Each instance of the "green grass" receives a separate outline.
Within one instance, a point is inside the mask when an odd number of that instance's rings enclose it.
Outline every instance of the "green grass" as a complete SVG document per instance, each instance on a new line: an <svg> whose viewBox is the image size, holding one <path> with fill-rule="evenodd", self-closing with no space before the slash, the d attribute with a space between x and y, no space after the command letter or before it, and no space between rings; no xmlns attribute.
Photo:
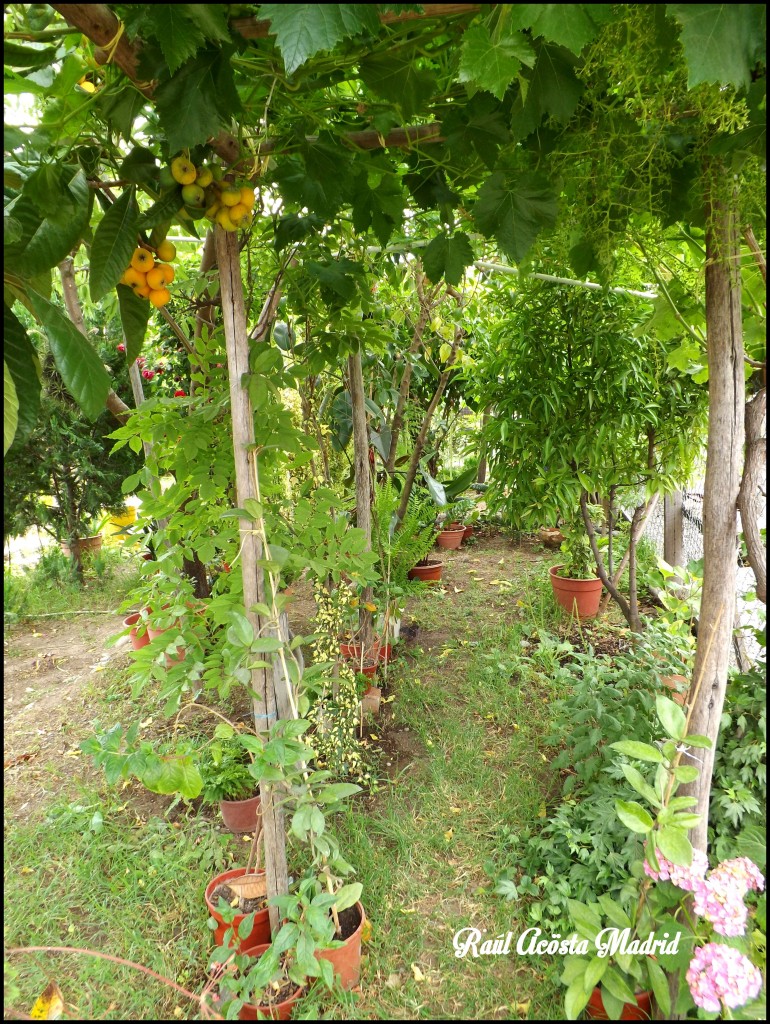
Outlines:
<svg viewBox="0 0 770 1024"><path fill-rule="evenodd" d="M139 562L122 553L120 547L105 548L85 565L83 582L77 580L73 563L56 548L49 549L34 567L4 572L4 616L6 623L46 616L78 612L115 610L124 599L127 591L137 584L140 576Z"/></svg>
<svg viewBox="0 0 770 1024"><path fill-rule="evenodd" d="M308 997L297 1016L328 1019L560 1019L562 1000L553 965L543 959L509 956L457 959L451 940L458 929L474 925L491 937L511 931L516 938L527 926L525 908L495 893L492 876L512 833L538 820L553 780L540 746L556 691L547 674L559 651L539 641L539 632L560 621L540 559L496 550L493 570L480 544L472 554L487 580L475 582L450 561L446 593L430 592L411 602L407 613L421 623L416 645L388 669L386 693L394 698L380 718L371 720L365 733L382 781L373 796L360 796L333 825L364 889L363 901L373 928L365 953L361 995ZM137 787L111 792L86 764L76 763L76 777L62 781L61 794L32 820L6 824L6 945L61 945L86 947L139 962L195 992L202 990L210 941L202 890L216 871L245 860L245 845L220 834L213 811L188 815L179 806L160 818L169 801L147 795ZM10 957L16 976L13 1005L27 1012L49 980L58 980L78 1019L195 1019L196 1008L164 985L112 963L74 955L36 955ZM89 685L90 715L106 724L136 716L155 717L153 731L165 727L146 692L138 710L128 696L126 673L108 669L96 685ZM521 653L538 653L533 666Z"/></svg>

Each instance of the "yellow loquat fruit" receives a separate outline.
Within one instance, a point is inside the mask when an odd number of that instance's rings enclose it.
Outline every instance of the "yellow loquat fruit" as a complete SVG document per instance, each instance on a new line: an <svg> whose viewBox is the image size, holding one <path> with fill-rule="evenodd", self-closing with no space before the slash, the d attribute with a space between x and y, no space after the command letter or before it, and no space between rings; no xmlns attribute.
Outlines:
<svg viewBox="0 0 770 1024"><path fill-rule="evenodd" d="M239 203L234 206L228 208L229 215L234 224L240 225L243 220L249 216L249 210L245 204Z"/></svg>
<svg viewBox="0 0 770 1024"><path fill-rule="evenodd" d="M146 282L150 289L153 290L163 287L165 283L165 276L163 266L157 264L146 274Z"/></svg>
<svg viewBox="0 0 770 1024"><path fill-rule="evenodd" d="M123 283L134 289L145 284L146 282L146 277L144 273L139 272L132 267L129 267L123 275Z"/></svg>
<svg viewBox="0 0 770 1024"><path fill-rule="evenodd" d="M227 231L237 231L237 226L231 219L227 208L220 209L216 215L216 222Z"/></svg>
<svg viewBox="0 0 770 1024"><path fill-rule="evenodd" d="M149 300L154 307L159 308L165 305L170 299L170 292L164 287L157 289L153 289L149 291Z"/></svg>
<svg viewBox="0 0 770 1024"><path fill-rule="evenodd" d="M178 156L171 162L171 171L174 178L177 182L183 185L188 185L194 183L197 175L197 171L194 164L187 158L183 156Z"/></svg>
<svg viewBox="0 0 770 1024"><path fill-rule="evenodd" d="M141 297L148 298L150 294L151 290L148 285L145 283L141 285L134 288L135 293Z"/></svg>
<svg viewBox="0 0 770 1024"><path fill-rule="evenodd" d="M145 273L154 266L154 259L151 253L144 248L138 247L134 252L131 261L131 267L138 272Z"/></svg>
<svg viewBox="0 0 770 1024"><path fill-rule="evenodd" d="M176 248L170 241L164 240L158 247L156 251L157 257L160 260L167 263L174 259L176 255Z"/></svg>
<svg viewBox="0 0 770 1024"><path fill-rule="evenodd" d="M168 284L172 283L175 277L175 273L174 268L167 264L163 264L159 269L163 272L164 278L164 284Z"/></svg>
<svg viewBox="0 0 770 1024"><path fill-rule="evenodd" d="M221 200L224 205L228 207L233 207L241 202L241 190L231 186L222 190L221 196Z"/></svg>
<svg viewBox="0 0 770 1024"><path fill-rule="evenodd" d="M203 167L198 170L195 183L199 186L204 188L212 183L213 179L213 173L209 167Z"/></svg>
<svg viewBox="0 0 770 1024"><path fill-rule="evenodd" d="M241 189L240 194L240 202L245 205L249 209L253 209L255 202L255 195L254 190L246 186Z"/></svg>

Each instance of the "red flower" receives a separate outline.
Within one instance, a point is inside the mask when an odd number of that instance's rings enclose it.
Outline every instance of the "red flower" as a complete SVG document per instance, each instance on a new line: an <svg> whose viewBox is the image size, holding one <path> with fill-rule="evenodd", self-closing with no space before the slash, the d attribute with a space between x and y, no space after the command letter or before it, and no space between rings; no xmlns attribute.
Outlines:
<svg viewBox="0 0 770 1024"><path fill-rule="evenodd" d="M117 349L118 352L123 353L127 350L125 344L120 343L122 344L118 344Z"/></svg>
<svg viewBox="0 0 770 1024"><path fill-rule="evenodd" d="M144 365L146 361L145 357L139 356L136 360L137 364L141 367L144 366Z"/></svg>
<svg viewBox="0 0 770 1024"><path fill-rule="evenodd" d="M177 397L186 397L186 392L183 390L179 389L174 392L174 396Z"/></svg>
<svg viewBox="0 0 770 1024"><path fill-rule="evenodd" d="M149 381L152 380L156 373L152 370L142 370L142 376L144 379Z"/></svg>

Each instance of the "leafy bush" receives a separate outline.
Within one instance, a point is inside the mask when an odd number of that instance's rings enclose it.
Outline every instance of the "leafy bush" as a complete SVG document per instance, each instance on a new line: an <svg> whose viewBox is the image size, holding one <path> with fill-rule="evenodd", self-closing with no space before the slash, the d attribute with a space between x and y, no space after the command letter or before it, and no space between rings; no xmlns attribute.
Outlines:
<svg viewBox="0 0 770 1024"><path fill-rule="evenodd" d="M201 758L198 766L203 782L203 799L207 802L216 803L222 800L237 800L248 799L256 794L257 784L254 777L249 771L251 761L245 748L236 738L229 740L216 740L206 747Z"/></svg>
<svg viewBox="0 0 770 1024"><path fill-rule="evenodd" d="M521 892L531 892L530 879L541 901L529 907L530 918L548 929L569 931L568 899L592 903L603 893L622 899L631 863L641 857L640 840L620 822L614 807L618 799L635 800L634 792L625 778L609 745L625 738L650 743L654 739L655 693L666 692L659 679L676 663L666 623L652 623L635 650L612 657L575 653L572 662L563 668L550 658L548 672L573 688L569 697L554 703L552 732L543 738L548 746L560 748L551 766L563 774L558 804L541 828L502 836L500 854L490 873L498 883L513 881ZM745 854L758 862L765 820L766 777L765 766L765 695L763 665L734 678L729 686L715 760L710 816L710 848L716 860ZM527 660L534 664L536 650Z"/></svg>

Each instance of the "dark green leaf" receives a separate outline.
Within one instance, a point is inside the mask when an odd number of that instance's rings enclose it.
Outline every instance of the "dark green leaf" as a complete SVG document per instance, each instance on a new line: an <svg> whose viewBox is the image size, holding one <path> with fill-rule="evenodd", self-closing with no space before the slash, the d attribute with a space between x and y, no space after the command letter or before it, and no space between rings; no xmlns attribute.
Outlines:
<svg viewBox="0 0 770 1024"><path fill-rule="evenodd" d="M182 66L172 79L161 84L154 93L161 124L166 134L170 152L174 153L202 144L219 130L221 117L229 110L230 115L236 113L240 105L233 85L231 64L223 52L218 49L205 52Z"/></svg>
<svg viewBox="0 0 770 1024"><path fill-rule="evenodd" d="M82 169L62 168L59 179L74 201L72 218L61 222L41 215L34 202L23 194L13 207L13 217L21 224L22 232L20 239L5 250L5 265L15 273L27 277L35 277L58 265L80 242L86 229L90 201L87 181Z"/></svg>
<svg viewBox="0 0 770 1024"><path fill-rule="evenodd" d="M737 89L748 89L751 82L751 73L761 53L765 36L765 5L745 4L668 4L665 9L681 24L681 39L688 67L688 89L704 82L732 85Z"/></svg>
<svg viewBox="0 0 770 1024"><path fill-rule="evenodd" d="M4 64L14 69L26 69L50 67L56 56L56 47L40 47L30 44L25 44L12 40L5 39L4 44Z"/></svg>
<svg viewBox="0 0 770 1024"><path fill-rule="evenodd" d="M8 305L4 305L4 360L11 375L18 404L18 420L15 430L14 442L19 445L24 443L33 428L39 414L41 385L39 360L36 351L23 326Z"/></svg>
<svg viewBox="0 0 770 1024"><path fill-rule="evenodd" d="M555 225L557 213L557 201L555 193L547 181L533 174L507 175L501 170L491 175L480 189L478 199L473 209L473 217L480 230L488 237L496 238L503 252L512 259L519 261L525 257L540 232Z"/></svg>
<svg viewBox="0 0 770 1024"><path fill-rule="evenodd" d="M511 137L500 106L489 96L479 92L464 106L454 105L450 107L443 119L442 126L447 145L454 159L466 162L472 158L474 150L490 169L494 166L500 146L506 144Z"/></svg>
<svg viewBox="0 0 770 1024"><path fill-rule="evenodd" d="M156 181L158 170L156 156L149 150L142 147L136 147L124 159L119 169L119 177L138 185L153 185Z"/></svg>
<svg viewBox="0 0 770 1024"><path fill-rule="evenodd" d="M167 224L171 220L175 220L183 204L180 188L174 187L160 197L148 210L141 214L138 225L141 230Z"/></svg>
<svg viewBox="0 0 770 1024"><path fill-rule="evenodd" d="M440 234L431 241L423 253L423 263L426 274L432 282L438 283L443 276L448 285L458 285L462 279L466 268L473 263L474 255L470 240L465 232L457 232L453 235Z"/></svg>
<svg viewBox="0 0 770 1024"><path fill-rule="evenodd" d="M341 39L354 36L366 30L378 32L379 24L374 5L351 4L264 4L260 8L260 16L271 21L271 29L284 60L286 71L289 76L317 52L332 50Z"/></svg>
<svg viewBox="0 0 770 1024"><path fill-rule="evenodd" d="M646 958L645 962L647 967L653 992L655 996L655 1000L663 1015L663 1019L668 1019L669 1017L671 1006L670 994L667 976L658 964L651 958Z"/></svg>
<svg viewBox="0 0 770 1024"><path fill-rule="evenodd" d="M391 55L379 55L362 59L359 69L361 79L375 94L394 104L403 116L408 119L421 110L435 92L436 82L433 72L427 69L421 69L411 57L403 57Z"/></svg>
<svg viewBox="0 0 770 1024"><path fill-rule="evenodd" d="M128 266L137 243L137 236L139 212L134 193L134 186L128 187L107 212L97 227L91 249L90 274L90 292L92 301L96 302L116 286Z"/></svg>
<svg viewBox="0 0 770 1024"><path fill-rule="evenodd" d="M158 42L172 75L190 58L198 51L205 41L203 33L187 16L187 8L193 5L173 4L156 4L145 6L145 16L149 24L149 36Z"/></svg>
<svg viewBox="0 0 770 1024"><path fill-rule="evenodd" d="M94 422L103 411L110 386L110 379L99 357L87 340L60 309L34 291L30 291L29 296L32 307L44 330L58 370L70 393L90 420Z"/></svg>
<svg viewBox="0 0 770 1024"><path fill-rule="evenodd" d="M146 333L151 308L148 300L139 296L128 286L118 284L117 293L123 334L126 345L126 358L129 366L133 363L141 351Z"/></svg>
<svg viewBox="0 0 770 1024"><path fill-rule="evenodd" d="M184 12L185 16L194 22L207 39L217 42L228 42L231 37L227 22L228 10L227 5L217 4L183 4L178 5Z"/></svg>
<svg viewBox="0 0 770 1024"><path fill-rule="evenodd" d="M570 118L576 108L584 87L574 72L575 58L569 51L555 46L543 45L538 48L538 60L529 78L525 100L519 99L514 103L511 126L515 135L520 138L524 138L537 128L544 117L551 117L563 125Z"/></svg>
<svg viewBox="0 0 770 1024"><path fill-rule="evenodd" d="M611 5L583 4L522 4L514 6L512 14L513 24L517 27L531 29L533 37L543 36L547 41L566 47L578 56L588 42L592 41L598 33L600 26L612 16Z"/></svg>
<svg viewBox="0 0 770 1024"><path fill-rule="evenodd" d="M523 63L531 66L534 62L534 52L528 39L520 32L493 38L488 27L483 24L475 24L467 29L463 37L460 56L459 81L473 84L502 100L508 87L517 75Z"/></svg>

